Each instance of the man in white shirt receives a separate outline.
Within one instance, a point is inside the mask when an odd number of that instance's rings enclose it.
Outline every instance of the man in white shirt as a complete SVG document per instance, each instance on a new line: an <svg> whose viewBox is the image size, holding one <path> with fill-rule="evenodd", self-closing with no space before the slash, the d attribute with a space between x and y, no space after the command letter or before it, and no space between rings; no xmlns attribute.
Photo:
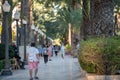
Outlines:
<svg viewBox="0 0 120 80"><path fill-rule="evenodd" d="M33 68L35 73L35 74L34 78L37 79L38 79L37 75L38 71L38 65L40 57L39 52L37 48L35 48L35 43L31 43L31 47L27 50L27 52L26 56L28 61L29 69L30 80L33 80L32 74L33 72Z"/></svg>

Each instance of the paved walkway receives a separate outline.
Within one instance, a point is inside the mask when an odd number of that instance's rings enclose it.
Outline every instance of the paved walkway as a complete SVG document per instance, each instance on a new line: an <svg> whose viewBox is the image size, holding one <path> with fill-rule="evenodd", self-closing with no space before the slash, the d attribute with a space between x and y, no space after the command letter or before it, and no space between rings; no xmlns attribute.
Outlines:
<svg viewBox="0 0 120 80"><path fill-rule="evenodd" d="M47 65L45 63L44 65L43 58L41 57L39 66L39 70L38 74L39 80L86 80L83 76L80 71L80 68L77 58L73 58L70 56L65 56L65 59L62 59L62 58L58 56L56 58L55 55L52 59L52 61L49 61ZM28 69L27 67L29 66L25 66L26 69L24 70L15 70L13 71L13 75L9 76L0 76L0 80L29 80Z"/></svg>

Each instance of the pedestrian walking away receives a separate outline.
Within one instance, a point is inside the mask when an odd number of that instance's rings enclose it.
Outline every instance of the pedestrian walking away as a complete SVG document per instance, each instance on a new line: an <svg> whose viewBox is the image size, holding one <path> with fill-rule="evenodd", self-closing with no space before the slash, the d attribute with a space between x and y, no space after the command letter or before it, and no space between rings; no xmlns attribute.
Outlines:
<svg viewBox="0 0 120 80"><path fill-rule="evenodd" d="M48 61L48 48L47 47L49 46L45 45L44 44L43 51L44 63L46 64Z"/></svg>
<svg viewBox="0 0 120 80"><path fill-rule="evenodd" d="M40 56L43 56L42 51L42 46L40 45L39 44L38 48Z"/></svg>
<svg viewBox="0 0 120 80"><path fill-rule="evenodd" d="M61 57L64 59L65 52L65 48L64 44L62 44L61 49Z"/></svg>
<svg viewBox="0 0 120 80"><path fill-rule="evenodd" d="M34 70L34 79L40 79L37 77L38 69L38 65L40 58L38 49L35 47L35 43L31 43L31 46L28 50L26 55L28 63L29 69L30 80L33 80L33 76L32 78L33 72L33 68Z"/></svg>
<svg viewBox="0 0 120 80"><path fill-rule="evenodd" d="M53 60L51 59L52 55L52 45L49 44L48 49L48 55L49 61Z"/></svg>

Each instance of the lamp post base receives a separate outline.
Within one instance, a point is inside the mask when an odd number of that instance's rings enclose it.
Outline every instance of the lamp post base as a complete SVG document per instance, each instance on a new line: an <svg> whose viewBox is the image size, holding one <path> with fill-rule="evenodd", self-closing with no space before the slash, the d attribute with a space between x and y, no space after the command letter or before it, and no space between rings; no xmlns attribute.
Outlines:
<svg viewBox="0 0 120 80"><path fill-rule="evenodd" d="M5 76L10 75L12 75L12 71L9 69L2 69L1 71L1 75Z"/></svg>

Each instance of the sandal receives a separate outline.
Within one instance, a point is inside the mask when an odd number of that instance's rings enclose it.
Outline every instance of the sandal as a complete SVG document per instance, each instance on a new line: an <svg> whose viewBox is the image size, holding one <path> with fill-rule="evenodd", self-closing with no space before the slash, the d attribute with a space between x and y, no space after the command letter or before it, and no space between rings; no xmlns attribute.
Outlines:
<svg viewBox="0 0 120 80"><path fill-rule="evenodd" d="M30 78L30 80L33 80L33 78Z"/></svg>
<svg viewBox="0 0 120 80"><path fill-rule="evenodd" d="M34 77L34 79L40 79L38 77Z"/></svg>

